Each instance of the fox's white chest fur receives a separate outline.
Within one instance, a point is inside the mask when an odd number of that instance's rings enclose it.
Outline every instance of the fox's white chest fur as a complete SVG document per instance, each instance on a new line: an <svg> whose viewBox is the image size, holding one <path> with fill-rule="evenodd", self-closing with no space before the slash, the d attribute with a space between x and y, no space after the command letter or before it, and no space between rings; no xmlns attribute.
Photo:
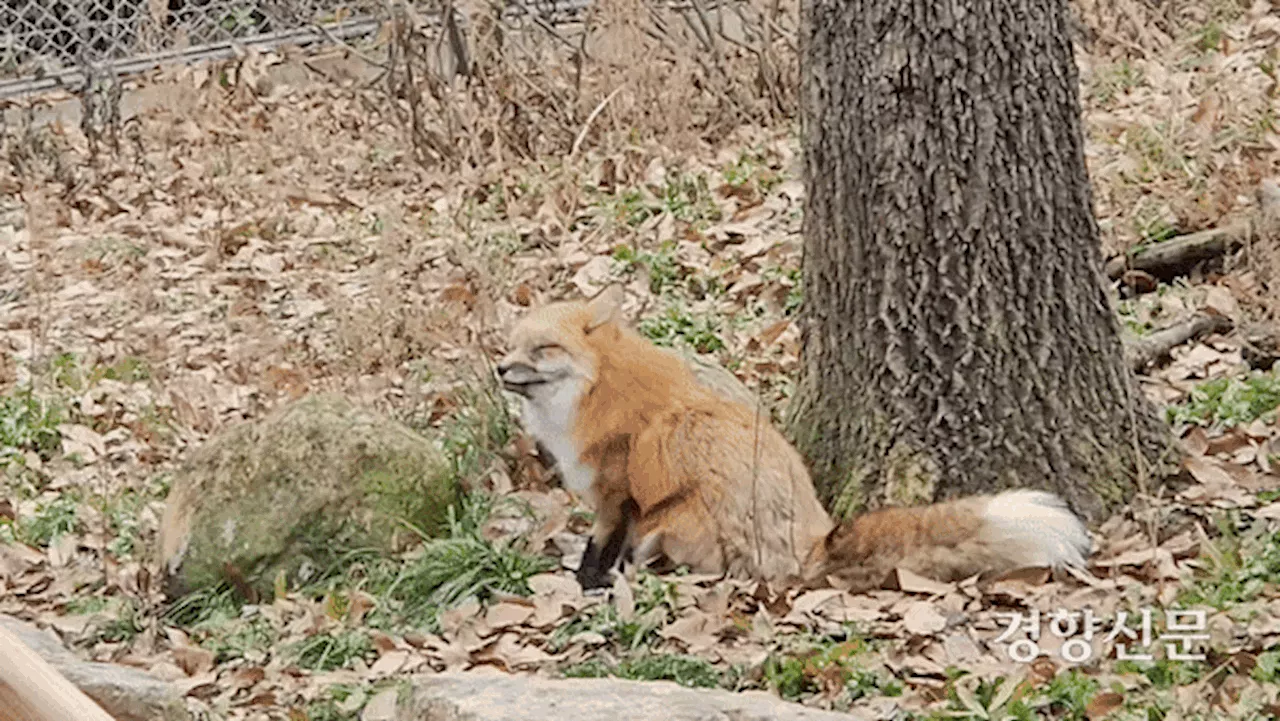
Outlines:
<svg viewBox="0 0 1280 721"><path fill-rule="evenodd" d="M594 506L595 500L592 490L594 474L591 468L580 463L580 451L572 436L583 388L580 381L568 381L558 384L550 394L523 399L524 409L523 422L527 431L547 448L555 458L567 489L584 498Z"/></svg>

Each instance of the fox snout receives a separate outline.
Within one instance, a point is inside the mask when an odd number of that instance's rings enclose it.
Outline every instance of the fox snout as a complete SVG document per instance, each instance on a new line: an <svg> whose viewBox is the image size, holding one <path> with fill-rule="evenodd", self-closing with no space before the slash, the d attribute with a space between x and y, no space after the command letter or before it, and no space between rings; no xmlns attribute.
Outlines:
<svg viewBox="0 0 1280 721"><path fill-rule="evenodd" d="M497 367L498 375L505 389L525 397L530 397L530 387L546 383L546 378L531 365L522 361L504 359Z"/></svg>

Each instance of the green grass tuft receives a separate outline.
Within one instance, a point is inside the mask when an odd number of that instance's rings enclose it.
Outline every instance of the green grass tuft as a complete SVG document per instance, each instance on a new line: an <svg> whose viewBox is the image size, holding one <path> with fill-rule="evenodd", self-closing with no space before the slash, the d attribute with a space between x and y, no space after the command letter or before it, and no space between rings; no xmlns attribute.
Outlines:
<svg viewBox="0 0 1280 721"><path fill-rule="evenodd" d="M347 667L357 658L368 660L374 656L374 650L371 639L366 632L358 630L351 630L331 633L318 633L300 642L287 649L299 667L317 671L330 671Z"/></svg>
<svg viewBox="0 0 1280 721"><path fill-rule="evenodd" d="M568 667L563 672L564 676L572 678L592 678L613 677L630 680L650 681L667 680L692 688L716 688L724 686L725 674L707 661L691 656L676 654L655 654L643 653L625 659L611 666L598 659L594 659Z"/></svg>
<svg viewBox="0 0 1280 721"><path fill-rule="evenodd" d="M465 498L460 505L449 509L447 537L426 540L415 558L407 563L384 593L403 604L405 615L433 624L436 613L469 599L486 600L495 593L527 595L532 592L527 583L530 577L551 570L555 565L551 558L533 553L521 537L505 541L489 541L481 535L482 526L494 507L494 500L484 495L474 494Z"/></svg>
<svg viewBox="0 0 1280 721"><path fill-rule="evenodd" d="M57 405L39 398L28 387L0 397L0 469L14 462L20 462L24 452L35 452L44 460L49 460L61 446L61 436L57 428L62 421L62 413Z"/></svg>

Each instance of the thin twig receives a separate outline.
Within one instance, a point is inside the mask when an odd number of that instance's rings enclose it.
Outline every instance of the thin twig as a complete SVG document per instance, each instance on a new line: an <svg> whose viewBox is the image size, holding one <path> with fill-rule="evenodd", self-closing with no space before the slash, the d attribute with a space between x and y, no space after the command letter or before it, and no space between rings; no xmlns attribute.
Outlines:
<svg viewBox="0 0 1280 721"><path fill-rule="evenodd" d="M603 110L606 105L620 92L626 83L620 85L599 103L588 116L576 137L572 145L568 158L572 159L577 153L592 123L595 119Z"/></svg>

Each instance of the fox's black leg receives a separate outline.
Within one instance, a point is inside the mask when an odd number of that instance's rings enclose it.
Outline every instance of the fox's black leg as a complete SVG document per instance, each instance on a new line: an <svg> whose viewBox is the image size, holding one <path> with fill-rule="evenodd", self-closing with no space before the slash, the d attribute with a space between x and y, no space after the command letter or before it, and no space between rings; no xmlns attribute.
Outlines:
<svg viewBox="0 0 1280 721"><path fill-rule="evenodd" d="M629 556L631 549L627 542L632 518L635 508L634 502L628 499L623 505L621 517L601 546L596 543L595 533L590 538L577 573L577 580L584 590L612 585L610 573L625 553Z"/></svg>
<svg viewBox="0 0 1280 721"><path fill-rule="evenodd" d="M600 569L600 547L596 545L593 535L589 540L576 573L576 578L581 587L586 590L609 585L605 582L604 575Z"/></svg>
<svg viewBox="0 0 1280 721"><path fill-rule="evenodd" d="M612 585L610 571L616 566L625 542L628 530L625 523L614 528L602 546L596 544L594 537L590 538L577 573L577 580L584 590L604 587Z"/></svg>

